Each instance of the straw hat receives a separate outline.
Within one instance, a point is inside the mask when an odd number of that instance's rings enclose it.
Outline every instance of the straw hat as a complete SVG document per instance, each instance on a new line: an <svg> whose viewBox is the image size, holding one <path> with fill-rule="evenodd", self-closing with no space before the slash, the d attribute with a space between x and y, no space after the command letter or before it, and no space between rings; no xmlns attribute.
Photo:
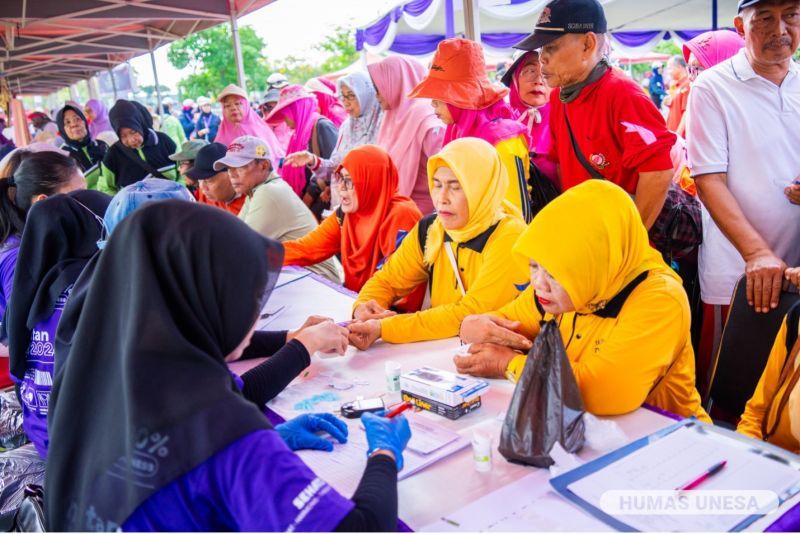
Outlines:
<svg viewBox="0 0 800 534"><path fill-rule="evenodd" d="M281 111L290 104L299 100L308 98L315 99L316 97L308 92L301 86L296 84L287 86L280 90L278 102L275 107L265 119L268 122L273 122Z"/></svg>
<svg viewBox="0 0 800 534"><path fill-rule="evenodd" d="M411 92L408 96L412 98L426 98L439 100L460 108L476 110L487 108L500 100L508 93L508 89L492 84L486 73L482 47L476 42L461 38L454 38L441 41L433 58L429 73Z"/></svg>

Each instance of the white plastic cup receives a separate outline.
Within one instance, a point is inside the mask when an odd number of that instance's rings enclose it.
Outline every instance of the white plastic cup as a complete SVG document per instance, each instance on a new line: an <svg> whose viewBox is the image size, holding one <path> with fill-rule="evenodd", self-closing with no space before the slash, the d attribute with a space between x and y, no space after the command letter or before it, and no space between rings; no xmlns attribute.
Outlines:
<svg viewBox="0 0 800 534"><path fill-rule="evenodd" d="M483 472L488 472L492 470L492 438L488 435L477 431L473 431L471 443L472 445L474 465L476 471Z"/></svg>
<svg viewBox="0 0 800 534"><path fill-rule="evenodd" d="M401 366L398 362L392 361L387 361L385 364L385 371L387 390L391 392L395 392L400 391L400 384Z"/></svg>

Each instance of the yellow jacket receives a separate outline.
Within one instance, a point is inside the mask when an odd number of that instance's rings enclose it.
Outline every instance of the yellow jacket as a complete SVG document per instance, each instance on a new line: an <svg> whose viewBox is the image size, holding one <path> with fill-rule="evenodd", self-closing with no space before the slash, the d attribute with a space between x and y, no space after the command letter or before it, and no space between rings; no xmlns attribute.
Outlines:
<svg viewBox="0 0 800 534"><path fill-rule="evenodd" d="M525 284L527 270L523 258L511 258L510 250L525 227L518 211L505 201L509 178L497 152L488 142L475 138L461 138L451 142L439 153L428 159L429 189L434 190L433 174L441 167L449 167L458 180L467 202L469 218L463 227L447 230L435 214L425 218L415 226L383 266L363 287L353 307L373 299L386 308L421 284L430 281L431 308L417 313L399 315L381 320L381 336L385 341L397 343L446 338L457 335L461 322L467 315L491 311L510 301L520 293L517 284ZM465 292L463 297L445 247L452 249ZM421 225L427 227L423 248L420 245L419 230Z"/></svg>
<svg viewBox="0 0 800 534"><path fill-rule="evenodd" d="M527 143L523 135L499 141L495 147L508 174L509 180L509 186L506 195L506 200L517 208L521 212L525 222L530 222L532 218L528 182L530 171L530 158Z"/></svg>
<svg viewBox="0 0 800 534"><path fill-rule="evenodd" d="M595 415L613 415L627 413L647 403L682 416L694 415L705 421L711 422L701 406L701 399L695 388L694 355L689 334L690 314L687 297L681 284L672 278L656 272L652 273L633 290L616 314L607 308L597 314L582 315L571 312L559 317L559 326L586 409ZM536 307L533 288L529 287L519 297L498 311L497 315L522 323L522 333L531 338L537 336L542 315ZM518 379L528 356L520 354L511 361L507 370Z"/></svg>
<svg viewBox="0 0 800 534"><path fill-rule="evenodd" d="M787 384L779 384L780 376L789 354L786 349L787 325L785 320L774 342L767 364L753 395L747 404L736 431L758 439L763 439L762 428L762 420L767 416L767 428L771 429L774 425L778 414L779 402L785 394ZM780 416L777 427L768 442L788 450L796 454L800 453L800 443L792 432L790 409L794 404L789 400ZM771 408L770 413L766 413L769 402L772 398L776 399Z"/></svg>
<svg viewBox="0 0 800 534"><path fill-rule="evenodd" d="M710 422L695 388L694 354L690 341L690 309L680 279L649 244L648 236L634 203L620 187L605 181L590 180L567 191L543 209L516 243L514 252L538 264L568 295L574 310L560 315L559 324L570 361L587 410L597 415L612 415L630 412L646 402L682 416L693 415ZM532 285L521 296L498 312L502 316L522 322L526 335L533 337L538 333L538 322L543 316L536 305L534 289ZM510 362L507 372L519 377L527 357L520 354Z"/></svg>
<svg viewBox="0 0 800 534"><path fill-rule="evenodd" d="M403 343L445 338L457 335L461 322L467 315L483 313L496 309L519 295L519 284L524 287L528 271L522 260L510 261L510 250L524 228L522 221L514 217L506 217L496 225L472 240L453 246L453 242L447 242L442 246L452 246L467 295L462 296L445 249L441 247L430 272L423 259L423 253L419 246L418 236L419 224L414 227L384 265L363 287L353 307L372 299L387 309L398 299L405 296L420 284L430 280L430 309L408 314L401 314L381 320L382 338L390 343Z"/></svg>

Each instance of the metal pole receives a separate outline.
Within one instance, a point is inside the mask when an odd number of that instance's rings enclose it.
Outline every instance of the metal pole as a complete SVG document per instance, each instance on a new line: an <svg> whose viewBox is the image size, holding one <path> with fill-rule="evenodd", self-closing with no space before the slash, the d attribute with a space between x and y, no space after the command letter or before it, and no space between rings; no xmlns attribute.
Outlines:
<svg viewBox="0 0 800 534"><path fill-rule="evenodd" d="M99 93L97 84L97 80L95 76L86 79L88 87L89 99L99 99Z"/></svg>
<svg viewBox="0 0 800 534"><path fill-rule="evenodd" d="M712 30L718 30L718 0L712 0Z"/></svg>
<svg viewBox="0 0 800 534"><path fill-rule="evenodd" d="M162 99L160 91L159 83L156 65L154 54L151 49L149 53L150 56L154 79L155 86L156 90L157 100L157 110L156 114L161 116L163 111L162 104Z"/></svg>
<svg viewBox="0 0 800 534"><path fill-rule="evenodd" d="M479 22L479 11L477 3L475 0L464 0L463 4L464 12L465 33L466 38L477 42L480 44L481 40Z"/></svg>
<svg viewBox="0 0 800 534"><path fill-rule="evenodd" d="M113 69L108 69L108 71L110 78L113 92L114 102L118 101L117 100L117 88L114 76Z"/></svg>
<svg viewBox="0 0 800 534"><path fill-rule="evenodd" d="M246 82L243 64L243 59L239 35L236 9L235 6L235 0L229 0L230 20L237 72L238 85L246 91Z"/></svg>

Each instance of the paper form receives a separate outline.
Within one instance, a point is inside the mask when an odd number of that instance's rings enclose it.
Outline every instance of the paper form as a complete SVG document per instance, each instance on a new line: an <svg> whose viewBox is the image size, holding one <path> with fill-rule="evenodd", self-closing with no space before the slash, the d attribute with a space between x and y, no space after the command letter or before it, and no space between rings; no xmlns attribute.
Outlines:
<svg viewBox="0 0 800 534"><path fill-rule="evenodd" d="M707 491L732 490L742 491L769 490L780 496L800 483L800 472L795 468L752 452L751 445L744 441L738 441L724 435L695 428L683 427L591 474L569 485L568 489L599 509L603 493L615 490L624 490L635 495L637 491L660 490L670 491L696 478L715 463L726 460L727 466L696 489ZM666 513L650 513L639 515L613 515L619 520L639 530L648 531L728 531L752 514L734 515L683 515Z"/></svg>
<svg viewBox="0 0 800 534"><path fill-rule="evenodd" d="M298 454L309 467L320 477L345 496L350 496L356 489L366 466L368 446L365 431L351 426L347 444L334 443L334 448L333 452L315 451L298 451ZM398 473L398 480L402 481L436 462L453 454L469 446L469 440L457 435L457 439L451 441L428 454L418 454L408 448L403 452L404 464L403 470ZM411 442L415 440L412 426L412 435Z"/></svg>
<svg viewBox="0 0 800 534"><path fill-rule="evenodd" d="M501 532L538 531L610 531L614 530L563 498L550 488L546 477L538 470L514 482L481 498L453 513L448 514L438 521L423 527L421 531L447 532L452 531Z"/></svg>
<svg viewBox="0 0 800 534"><path fill-rule="evenodd" d="M282 270L277 279L274 289L280 288L305 277L309 276L312 272L305 270Z"/></svg>

